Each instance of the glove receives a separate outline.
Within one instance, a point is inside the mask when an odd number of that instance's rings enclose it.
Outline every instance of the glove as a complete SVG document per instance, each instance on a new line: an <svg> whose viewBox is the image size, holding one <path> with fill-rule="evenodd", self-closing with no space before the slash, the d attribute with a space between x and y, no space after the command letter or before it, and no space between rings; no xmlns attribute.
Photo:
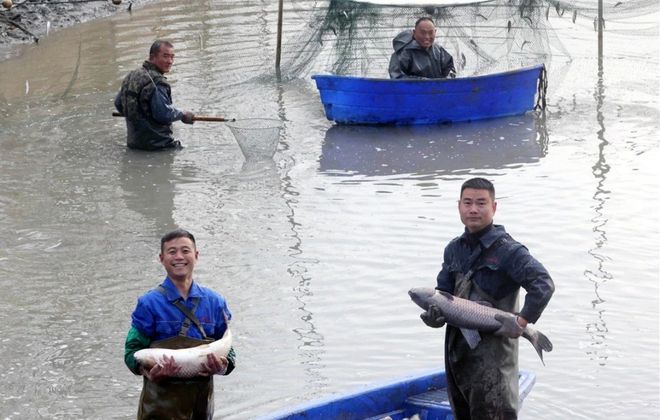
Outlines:
<svg viewBox="0 0 660 420"><path fill-rule="evenodd" d="M501 323L500 328L493 334L497 335L510 338L517 338L521 336L524 330L517 321L517 317L515 316L496 314L495 319Z"/></svg>
<svg viewBox="0 0 660 420"><path fill-rule="evenodd" d="M444 326L446 322L445 319L440 310L437 306L431 305L427 310L427 311L421 314L420 317L425 324L430 327L435 328L440 328Z"/></svg>
<svg viewBox="0 0 660 420"><path fill-rule="evenodd" d="M193 124L194 122L194 115L192 112L188 111L184 111L183 114L181 121L186 124Z"/></svg>

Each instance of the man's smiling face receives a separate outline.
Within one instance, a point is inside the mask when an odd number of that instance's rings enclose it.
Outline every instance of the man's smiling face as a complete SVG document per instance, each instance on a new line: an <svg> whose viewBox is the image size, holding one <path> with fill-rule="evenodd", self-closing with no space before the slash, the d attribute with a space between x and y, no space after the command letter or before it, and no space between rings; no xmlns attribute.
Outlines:
<svg viewBox="0 0 660 420"><path fill-rule="evenodd" d="M197 261L199 253L196 249L195 245L188 237L180 237L164 243L159 258L167 273L170 278L175 281L181 281L192 278L193 271Z"/></svg>

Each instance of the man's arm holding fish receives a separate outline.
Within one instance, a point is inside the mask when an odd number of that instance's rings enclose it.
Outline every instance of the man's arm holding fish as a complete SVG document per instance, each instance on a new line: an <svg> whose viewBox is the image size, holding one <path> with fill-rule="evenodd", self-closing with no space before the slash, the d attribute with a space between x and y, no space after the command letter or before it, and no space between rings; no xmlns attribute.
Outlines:
<svg viewBox="0 0 660 420"><path fill-rule="evenodd" d="M156 382L168 377L175 376L180 369L174 358L165 356L157 363L150 367L142 365L135 359L134 355L137 351L148 348L151 342L151 338L141 333L136 327L131 327L126 339L124 357L125 363L132 372L137 375L142 375L146 377L150 380ZM236 355L232 346L227 357L218 357L213 354L208 354L206 363L203 366L200 376L223 375L227 375L234 369Z"/></svg>
<svg viewBox="0 0 660 420"><path fill-rule="evenodd" d="M136 327L132 326L126 338L124 356L125 363L132 372L137 375L142 375L153 381L157 381L175 374L178 370L173 358L169 359L165 358L160 364L156 364L149 369L142 365L135 359L134 354L138 351L149 347L152 340L147 336L139 331Z"/></svg>
<svg viewBox="0 0 660 420"><path fill-rule="evenodd" d="M517 249L511 259L515 263L510 265L504 264L508 267L507 275L525 289L526 293L523 308L517 315L516 323L521 329L509 328L503 323L502 328L494 334L514 338L519 337L528 323L535 323L540 318L541 314L547 305L554 292L554 284L548 272L543 265L530 254L526 247L522 246ZM496 319L500 320L497 316Z"/></svg>
<svg viewBox="0 0 660 420"><path fill-rule="evenodd" d="M435 328L440 328L444 326L446 322L446 320L442 313L442 311L436 306L431 305L427 310L420 315L420 317L425 324L430 327Z"/></svg>
<svg viewBox="0 0 660 420"><path fill-rule="evenodd" d="M152 340L144 334L140 333L138 329L132 326L129 331L126 338L124 353L124 360L126 365L130 371L137 375L141 375L139 363L134 356L135 352L145 348L148 348Z"/></svg>
<svg viewBox="0 0 660 420"><path fill-rule="evenodd" d="M432 305L424 312L420 316L423 322L428 326L432 328L440 328L444 326L446 322L445 318L442 314L442 311L437 307ZM453 293L453 288L448 287L449 283L449 270L446 261L449 261L449 246L447 246L444 251L444 258L441 269L438 275L437 280L438 285L435 289L451 293ZM442 289L440 285L446 286Z"/></svg>
<svg viewBox="0 0 660 420"><path fill-rule="evenodd" d="M501 335L513 338L517 338L521 336L528 323L535 323L547 305L554 291L554 284L549 274L543 265L532 256L524 246L520 246L509 258L515 264L503 264L507 269L507 275L526 290L525 303L521 311L516 316L516 323L506 322L502 319L498 319L502 324L502 328L494 333L497 335ZM447 261L452 261L452 246L453 240L444 250L442 267L437 277L437 284L436 289L450 294L454 294L454 280ZM445 325L445 318L439 308L432 306L420 315L423 322L430 327L439 328Z"/></svg>
<svg viewBox="0 0 660 420"><path fill-rule="evenodd" d="M136 310L132 316L132 325L126 338L124 355L125 363L131 372L137 375L143 375L152 381L156 382L168 377L176 376L180 368L173 357L165 356L152 366L142 366L134 356L137 351L149 348L152 341L148 333L143 332L136 326L140 326L144 329L151 330L155 335L155 319L150 311L146 309L146 305L139 298L137 307L143 310ZM227 375L235 368L236 355L232 346L226 358L212 354L207 354L207 361L202 366L202 371L198 373L200 376ZM221 317L215 327L215 331L219 333L213 336L215 340L221 339L228 326L228 321L224 312L224 308L220 308Z"/></svg>
<svg viewBox="0 0 660 420"><path fill-rule="evenodd" d="M229 351L226 357L219 356L219 357L213 354L207 354L207 362L203 365L203 369L200 373L201 376L222 375L228 375L235 367L236 354L232 346ZM225 311L225 307L219 307L219 314L216 319L221 319L225 321L217 323L214 331L219 332L213 339L218 340L222 338L229 327L229 320L230 318Z"/></svg>

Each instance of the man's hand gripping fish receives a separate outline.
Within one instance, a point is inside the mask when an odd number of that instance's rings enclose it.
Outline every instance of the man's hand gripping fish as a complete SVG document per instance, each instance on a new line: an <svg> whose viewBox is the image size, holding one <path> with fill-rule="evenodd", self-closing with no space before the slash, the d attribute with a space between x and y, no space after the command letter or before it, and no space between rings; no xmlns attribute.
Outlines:
<svg viewBox="0 0 660 420"><path fill-rule="evenodd" d="M184 378L188 378L198 376L202 372L207 361L207 355L212 353L218 358L227 356L232 346L232 337L230 329L228 327L222 338L211 343L190 348L180 349L147 348L138 351L133 355L141 364L149 370L156 364L162 364L165 357L169 358L173 357L175 362L181 369L173 376Z"/></svg>

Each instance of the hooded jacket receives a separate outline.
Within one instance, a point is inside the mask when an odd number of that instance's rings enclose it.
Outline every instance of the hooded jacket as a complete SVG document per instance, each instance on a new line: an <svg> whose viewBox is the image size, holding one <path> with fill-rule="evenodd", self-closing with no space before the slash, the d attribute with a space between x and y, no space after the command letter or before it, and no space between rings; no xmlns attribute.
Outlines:
<svg viewBox="0 0 660 420"><path fill-rule="evenodd" d="M412 30L408 29L398 34L393 40L393 44L394 52L391 57L389 67L389 74L392 79L415 78L440 78L455 77L456 72L453 61L453 57L443 48L435 43L431 48L427 49L422 48L414 39Z"/></svg>

